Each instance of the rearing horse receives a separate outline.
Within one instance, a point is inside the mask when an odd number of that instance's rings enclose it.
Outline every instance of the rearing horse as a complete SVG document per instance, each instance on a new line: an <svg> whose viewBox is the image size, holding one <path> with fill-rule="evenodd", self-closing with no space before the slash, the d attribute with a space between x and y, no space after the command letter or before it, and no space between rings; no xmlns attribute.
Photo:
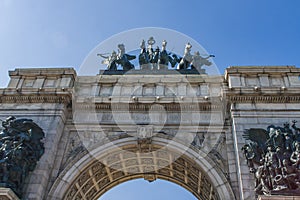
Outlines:
<svg viewBox="0 0 300 200"><path fill-rule="evenodd" d="M189 43L187 43L185 47L184 55L180 62L178 66L179 69L187 69L190 65L190 64L192 61L192 56L190 52L191 52L192 45Z"/></svg>
<svg viewBox="0 0 300 200"><path fill-rule="evenodd" d="M124 44L119 44L118 46L119 50L118 50L119 52L116 62L117 63L121 65L123 69L123 70L127 71L133 69L134 69L134 65L132 63L131 64L129 60L132 60L136 58L136 56L132 55L125 54L125 48Z"/></svg>

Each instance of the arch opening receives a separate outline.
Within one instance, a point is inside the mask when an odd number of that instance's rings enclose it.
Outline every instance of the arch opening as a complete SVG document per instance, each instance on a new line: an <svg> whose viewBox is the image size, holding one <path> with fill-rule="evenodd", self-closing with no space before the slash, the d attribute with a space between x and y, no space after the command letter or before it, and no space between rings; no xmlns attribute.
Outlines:
<svg viewBox="0 0 300 200"><path fill-rule="evenodd" d="M119 198L126 199L135 200L140 199L149 200L162 199L166 199L183 200L181 199L197 200L197 198L190 192L177 184L162 179L158 179L152 182L149 182L143 179L133 179L135 180L130 180L124 183L122 183L114 187L103 194L98 200L103 200L107 199L116 200L121 199Z"/></svg>
<svg viewBox="0 0 300 200"><path fill-rule="evenodd" d="M164 148L163 142L168 142L161 139L154 139L149 143L140 144L134 139L126 139L119 142L118 148L112 147L111 149L106 146L102 146L87 154L65 171L57 181L55 188L51 189L53 199L57 198L69 200L81 199L92 200L96 200L107 191L120 184L130 180L142 178L151 182L160 179L169 181L178 185L189 191L198 199L208 200L225 199L235 199L228 182L225 177L217 170L208 157L203 157L199 156L199 152L189 149L184 153L180 152L180 146Z"/></svg>

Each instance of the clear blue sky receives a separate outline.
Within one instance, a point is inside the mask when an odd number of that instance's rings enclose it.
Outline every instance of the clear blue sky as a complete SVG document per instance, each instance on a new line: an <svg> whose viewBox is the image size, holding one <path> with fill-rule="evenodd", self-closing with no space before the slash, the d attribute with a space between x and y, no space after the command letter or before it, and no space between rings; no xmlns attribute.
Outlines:
<svg viewBox="0 0 300 200"><path fill-rule="evenodd" d="M176 184L163 180L157 180L151 183L142 179L135 179L137 180L132 180L122 184L116 186L101 196L100 200L139 200L172 200L176 199L185 200L196 200L193 194L188 191L180 186Z"/></svg>
<svg viewBox="0 0 300 200"><path fill-rule="evenodd" d="M141 0L71 0L0 0L0 87L5 87L8 81L8 70L12 70L17 67L32 67L71 66L77 69L91 50L107 38L120 32L135 28L148 27L162 27L172 29L185 34L196 40L210 53L216 55L214 61L223 74L226 67L234 65L293 65L300 66L300 0L294 0L187 0L183 1L169 0L153 0L149 1ZM172 196L173 192L170 192L170 199L177 200L176 195ZM138 186L134 186L133 191L139 192ZM120 198L106 198L112 200Z"/></svg>
<svg viewBox="0 0 300 200"><path fill-rule="evenodd" d="M214 61L223 74L225 68L231 65L300 65L300 1L296 0L225 0L188 0L184 1L164 0L154 0L150 1L140 0L105 0L72 1L68 0L28 0L24 1L12 0L0 0L0 87L5 87L8 79L7 71L19 67L71 66L78 68L90 51L102 41L115 34L130 29L151 26L169 28L184 33L199 42L208 52L216 55Z"/></svg>

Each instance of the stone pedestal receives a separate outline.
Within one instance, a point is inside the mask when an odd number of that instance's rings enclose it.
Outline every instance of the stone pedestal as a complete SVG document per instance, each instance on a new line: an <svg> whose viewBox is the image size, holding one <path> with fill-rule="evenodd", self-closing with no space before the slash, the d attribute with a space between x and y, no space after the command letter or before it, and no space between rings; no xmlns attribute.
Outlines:
<svg viewBox="0 0 300 200"><path fill-rule="evenodd" d="M4 188L0 187L0 200L19 200L19 199L15 194L10 188Z"/></svg>
<svg viewBox="0 0 300 200"><path fill-rule="evenodd" d="M288 196L276 195L274 196L260 196L259 195L258 200L300 200L300 196Z"/></svg>

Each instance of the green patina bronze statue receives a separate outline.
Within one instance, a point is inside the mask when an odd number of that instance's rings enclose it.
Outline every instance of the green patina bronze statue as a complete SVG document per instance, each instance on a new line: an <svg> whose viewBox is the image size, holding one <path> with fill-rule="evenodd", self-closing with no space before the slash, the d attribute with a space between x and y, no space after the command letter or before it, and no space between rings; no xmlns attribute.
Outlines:
<svg viewBox="0 0 300 200"><path fill-rule="evenodd" d="M198 70L198 73L206 73L202 66L211 66L212 62L209 59L216 56L212 55L201 56L199 51L196 51L194 55L191 54L192 45L190 43L186 43L183 57L179 56L171 51L166 51L167 41L163 39L161 50L157 47L154 51L153 46L156 42L154 38L150 37L147 41L148 46L146 48L146 43L144 38L140 44L140 53L138 57L138 62L140 66L140 70L145 71L166 71L170 67L180 71L182 73L196 73ZM107 65L107 69L104 71L110 71L112 75L117 71L127 72L131 70L135 71L135 66L130 61L135 59L137 56L133 55L130 55L125 52L125 44L118 44L118 55L114 50L109 57L104 54L98 54L96 55L106 59L101 62ZM122 70L117 70L119 65Z"/></svg>
<svg viewBox="0 0 300 200"><path fill-rule="evenodd" d="M292 194L300 197L300 144L300 130L296 125L296 121L293 121L292 130L289 123L285 123L283 127L271 125L267 127L267 130L259 128L252 128L245 130L243 137L248 141L242 148L245 157L251 173L253 173L256 180L254 189L257 194L274 195Z"/></svg>
<svg viewBox="0 0 300 200"><path fill-rule="evenodd" d="M0 187L10 188L21 198L25 179L28 175L29 172L34 170L38 161L44 153L44 145L41 141L44 137L44 133L42 129L34 122L30 119L17 119L13 116L9 116L6 120L2 121L2 125L3 129L0 133Z"/></svg>

